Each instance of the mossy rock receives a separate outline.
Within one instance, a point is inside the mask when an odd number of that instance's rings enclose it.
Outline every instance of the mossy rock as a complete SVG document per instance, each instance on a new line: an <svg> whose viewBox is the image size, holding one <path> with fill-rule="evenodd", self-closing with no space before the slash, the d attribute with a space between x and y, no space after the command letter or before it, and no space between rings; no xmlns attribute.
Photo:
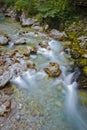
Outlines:
<svg viewBox="0 0 87 130"><path fill-rule="evenodd" d="M82 105L86 106L87 108L87 91L80 90L79 92L80 98Z"/></svg>
<svg viewBox="0 0 87 130"><path fill-rule="evenodd" d="M86 65L83 69L83 73L87 76L87 67Z"/></svg>
<svg viewBox="0 0 87 130"><path fill-rule="evenodd" d="M87 59L85 57L84 59L80 59L78 63L81 67L87 66Z"/></svg>
<svg viewBox="0 0 87 130"><path fill-rule="evenodd" d="M87 91L87 77L82 73L81 73L78 78L77 80L78 84L78 88L81 89L86 89Z"/></svg>

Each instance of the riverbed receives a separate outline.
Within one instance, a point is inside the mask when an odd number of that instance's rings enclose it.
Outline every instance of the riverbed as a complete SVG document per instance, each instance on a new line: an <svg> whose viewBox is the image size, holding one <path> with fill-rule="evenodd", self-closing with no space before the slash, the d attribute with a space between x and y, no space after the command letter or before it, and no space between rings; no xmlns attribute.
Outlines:
<svg viewBox="0 0 87 130"><path fill-rule="evenodd" d="M25 71L20 75L17 75L13 77L10 81L11 85L14 89L14 91L8 98L12 99L11 100L12 106L12 110L9 116L0 118L0 122L1 130L55 130L87 130L87 115L86 117L87 111L87 107L84 106L81 102L79 98L78 89L77 91L78 86L76 82L74 77L77 72L72 72L72 68L74 64L74 63L71 59L70 55L65 54L63 50L63 46L62 42L53 39L46 34L42 32L40 32L36 33L33 29L26 27L28 28L22 28L20 24L14 20L10 18L5 18L4 15L0 15L0 32L3 34L7 34L10 38L12 41L17 38L22 37L28 38L29 42L25 45L21 45L15 46L17 45L10 46L10 44L6 46L0 48L0 49L4 48L3 51L19 50L22 49L23 51L26 46L31 47L33 46L38 48L37 54L31 55L29 56L29 60L31 60L36 66L36 70L33 70L29 69ZM49 77L47 73L44 72L44 68L50 63L48 62L53 62L58 63L61 71L61 74L57 77ZM47 42L50 49L46 49L42 48L39 47L38 44L43 41ZM19 32L27 32L28 35L24 36L19 36Z"/></svg>

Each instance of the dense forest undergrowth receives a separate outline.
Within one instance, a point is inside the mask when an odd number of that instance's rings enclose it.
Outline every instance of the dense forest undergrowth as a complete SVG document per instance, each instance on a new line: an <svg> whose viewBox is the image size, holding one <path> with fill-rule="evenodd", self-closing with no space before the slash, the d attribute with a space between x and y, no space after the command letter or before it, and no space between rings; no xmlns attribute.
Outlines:
<svg viewBox="0 0 87 130"><path fill-rule="evenodd" d="M86 7L87 6L83 6L83 3L85 3L85 5L87 5L85 1L87 0L77 0L75 2L74 1L70 0L47 0L49 1L43 0L24 0L26 1L22 0L0 0L0 5L1 9L3 6L3 11L5 11L9 8L13 10L19 15L23 12L25 13L26 17L33 17L38 19L41 24L46 24L47 22L50 26L50 28L64 29L66 25L66 23L75 21L76 19L74 18L79 17L79 18L86 17L87 15L87 11ZM82 3L81 2L83 1L82 5L78 6L79 5L77 3ZM77 2L76 4L76 2L77 1Z"/></svg>

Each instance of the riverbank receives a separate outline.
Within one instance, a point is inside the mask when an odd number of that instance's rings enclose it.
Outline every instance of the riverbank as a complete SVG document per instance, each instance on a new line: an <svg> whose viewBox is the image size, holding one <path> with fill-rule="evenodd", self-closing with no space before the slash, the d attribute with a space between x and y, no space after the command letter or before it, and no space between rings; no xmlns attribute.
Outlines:
<svg viewBox="0 0 87 130"><path fill-rule="evenodd" d="M1 67L0 71L1 75L0 76L2 83L6 83L2 87L0 91L1 99L0 112L1 120L0 118L1 123L0 125L2 130L18 129L29 130L29 128L32 130L57 130L55 129L64 130L80 130L79 122L85 130L85 126L86 118L83 120L83 114L80 108L86 108L87 104L83 101L86 95L82 96L82 105L80 105L78 98L77 90L77 86L76 82L72 80L74 73L72 73L74 66L70 56L65 53L65 48L62 43L63 41L67 43L67 39L71 44L71 40L67 36L66 32L61 32L55 29L45 32L41 31L37 31L29 27L25 28L21 27L20 23L15 21L10 18L3 17L0 24L1 34L1 44L0 49ZM73 126L74 117L76 118L75 125ZM6 84L9 82L11 84ZM86 116L86 112L84 110L85 114ZM71 115L68 113L73 113ZM71 120L68 120L68 116L69 118ZM74 107L74 109L70 109ZM80 120L78 119L82 119L82 121ZM80 94L83 95L83 93ZM78 110L79 107L79 112Z"/></svg>
<svg viewBox="0 0 87 130"><path fill-rule="evenodd" d="M65 31L70 41L69 46L68 44L65 50L67 50L65 51L69 50L72 57L75 63L78 67L80 70L80 74L77 80L78 84L79 84L79 88L86 89L87 87L87 17L78 17L70 24L69 25L69 26L65 28Z"/></svg>

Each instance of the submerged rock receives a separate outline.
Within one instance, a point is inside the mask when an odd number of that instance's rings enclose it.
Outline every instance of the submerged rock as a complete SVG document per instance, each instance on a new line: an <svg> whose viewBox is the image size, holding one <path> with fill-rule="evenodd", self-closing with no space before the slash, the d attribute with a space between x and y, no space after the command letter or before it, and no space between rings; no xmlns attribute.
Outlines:
<svg viewBox="0 0 87 130"><path fill-rule="evenodd" d="M54 29L52 29L49 35L55 39L60 40L64 40L68 37L67 36L65 32L59 32L58 30Z"/></svg>
<svg viewBox="0 0 87 130"><path fill-rule="evenodd" d="M9 40L8 39L8 38L2 35L0 35L0 45L7 45Z"/></svg>
<svg viewBox="0 0 87 130"><path fill-rule="evenodd" d="M50 62L48 66L49 67L44 68L44 71L51 77L56 77L60 75L61 71L59 68L59 64L54 62Z"/></svg>

